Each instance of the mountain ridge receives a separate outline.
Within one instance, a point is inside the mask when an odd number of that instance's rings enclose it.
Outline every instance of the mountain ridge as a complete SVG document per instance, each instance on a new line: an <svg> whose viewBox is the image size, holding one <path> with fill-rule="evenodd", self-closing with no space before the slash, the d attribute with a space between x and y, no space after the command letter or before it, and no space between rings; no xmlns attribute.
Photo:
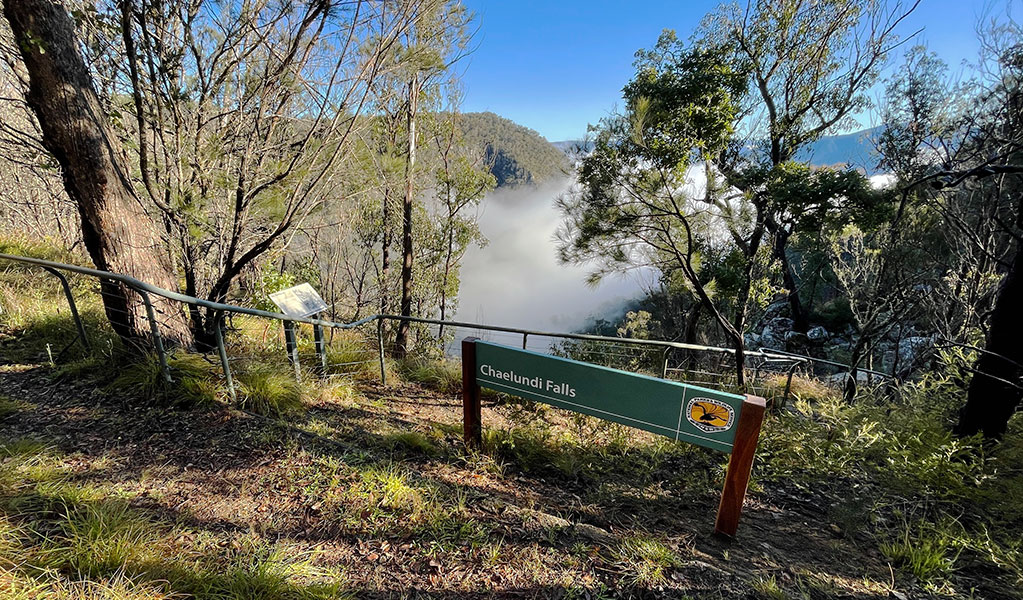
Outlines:
<svg viewBox="0 0 1023 600"><path fill-rule="evenodd" d="M796 155L795 160L809 162L812 166L823 167L830 167L838 165L845 165L863 169L866 175L870 176L882 173L877 166L877 159L874 153L874 143L881 130L879 126L849 133L825 136L801 149ZM549 143L573 159L580 157L580 150L584 154L592 149L592 142L584 140L560 140Z"/></svg>

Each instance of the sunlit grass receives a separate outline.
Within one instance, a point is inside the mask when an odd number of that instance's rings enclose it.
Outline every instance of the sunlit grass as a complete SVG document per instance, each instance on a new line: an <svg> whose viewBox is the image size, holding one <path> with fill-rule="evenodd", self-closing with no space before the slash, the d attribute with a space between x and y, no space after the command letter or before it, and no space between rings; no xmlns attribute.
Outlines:
<svg viewBox="0 0 1023 600"><path fill-rule="evenodd" d="M424 357L412 357L399 362L398 369L403 379L443 393L455 393L461 389L462 375L462 367L459 361L451 359L443 359Z"/></svg>
<svg viewBox="0 0 1023 600"><path fill-rule="evenodd" d="M667 570L681 565L681 561L677 554L664 544L656 539L648 536L633 536L625 539L621 542L615 551L615 556L619 567L629 573L634 582L639 585L649 587L664 582Z"/></svg>

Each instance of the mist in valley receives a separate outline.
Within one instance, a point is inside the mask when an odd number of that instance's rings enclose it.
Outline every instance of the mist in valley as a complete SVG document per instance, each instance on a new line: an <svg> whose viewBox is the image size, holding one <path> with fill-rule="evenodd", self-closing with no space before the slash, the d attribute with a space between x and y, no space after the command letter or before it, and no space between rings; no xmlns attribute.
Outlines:
<svg viewBox="0 0 1023 600"><path fill-rule="evenodd" d="M581 330L593 317L605 317L619 315L626 304L649 288L653 278L648 271L637 271L624 276L608 276L596 286L588 285L586 279L592 267L560 264L557 255L556 232L563 219L554 204L556 198L567 191L572 183L572 177L562 176L538 185L496 190L486 197L480 206L480 228L489 242L484 248L470 247L462 261L457 320L558 332Z"/></svg>

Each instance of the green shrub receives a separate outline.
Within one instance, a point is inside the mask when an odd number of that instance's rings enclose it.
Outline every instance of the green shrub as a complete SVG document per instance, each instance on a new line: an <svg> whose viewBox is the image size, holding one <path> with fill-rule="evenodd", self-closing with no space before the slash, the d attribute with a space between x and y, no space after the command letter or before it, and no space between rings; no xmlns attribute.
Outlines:
<svg viewBox="0 0 1023 600"><path fill-rule="evenodd" d="M524 472L550 470L559 459L564 460L563 448L561 453L551 444L550 433L533 428L516 428L511 430L485 429L483 433L483 445L486 451L500 460L514 464Z"/></svg>

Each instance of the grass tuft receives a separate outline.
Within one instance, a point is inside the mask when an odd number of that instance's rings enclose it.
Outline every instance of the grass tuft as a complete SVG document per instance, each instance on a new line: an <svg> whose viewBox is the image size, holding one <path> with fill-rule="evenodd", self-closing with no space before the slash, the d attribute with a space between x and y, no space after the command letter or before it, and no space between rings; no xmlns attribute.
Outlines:
<svg viewBox="0 0 1023 600"><path fill-rule="evenodd" d="M262 366L258 366L237 375L239 401L242 408L262 415L280 416L296 412L304 406L305 392L302 385L294 379L294 375L285 373Z"/></svg>
<svg viewBox="0 0 1023 600"><path fill-rule="evenodd" d="M945 576L951 572L959 555L954 546L953 537L936 527L922 524L914 528L907 524L902 530L901 535L892 540L879 544L879 549L883 555L891 561L894 566L912 574L918 579L925 582Z"/></svg>
<svg viewBox="0 0 1023 600"><path fill-rule="evenodd" d="M461 388L462 375L461 364L457 360L416 357L407 359L399 362L398 369L403 379L446 394L458 392Z"/></svg>
<svg viewBox="0 0 1023 600"><path fill-rule="evenodd" d="M202 355L183 352L177 352L169 355L168 364L172 379L171 384L165 380L158 357L154 354L148 354L123 366L118 376L106 386L107 393L127 393L136 395L142 399L164 405L186 408L206 406L214 402L221 392L216 367L204 359Z"/></svg>
<svg viewBox="0 0 1023 600"><path fill-rule="evenodd" d="M0 394L0 421L5 419L22 411L25 407L24 403L13 400L6 396Z"/></svg>
<svg viewBox="0 0 1023 600"><path fill-rule="evenodd" d="M441 449L429 437L419 432L410 431L406 432L399 432L387 434L383 437L383 441L386 446L393 450L399 450L411 454L417 454L427 456L435 456L441 454Z"/></svg>
<svg viewBox="0 0 1023 600"><path fill-rule="evenodd" d="M334 404L344 408L353 408L357 407L362 395L354 382L346 378L333 378L321 383L316 388L316 398L318 402Z"/></svg>
<svg viewBox="0 0 1023 600"><path fill-rule="evenodd" d="M680 566L681 562L677 554L661 542L651 537L645 536L632 536L623 540L616 549L615 554L619 567L630 573L634 584L644 586L654 586L665 582L665 570Z"/></svg>
<svg viewBox="0 0 1023 600"><path fill-rule="evenodd" d="M339 330L332 332L332 337L326 350L327 358L327 373L348 375L358 379L379 379L379 369L378 356L376 350L368 344L366 338L358 332Z"/></svg>
<svg viewBox="0 0 1023 600"><path fill-rule="evenodd" d="M69 508L63 520L59 525L64 542L51 549L48 563L53 567L65 570L69 569L78 577L101 578L116 574L126 564L142 564L155 559L160 551L155 545L159 537L152 523L128 508L125 502L105 501L91 504L82 504Z"/></svg>
<svg viewBox="0 0 1023 600"><path fill-rule="evenodd" d="M813 404L824 402L831 402L840 400L841 396L840 392L815 378L796 374L792 378L788 403L801 401ZM785 397L785 390L787 383L787 374L773 374L763 378L763 389L762 393L767 399L773 400L777 406Z"/></svg>
<svg viewBox="0 0 1023 600"><path fill-rule="evenodd" d="M790 595L779 585L775 576L772 575L766 578L759 578L752 583L753 587L759 598L766 600L790 600Z"/></svg>

